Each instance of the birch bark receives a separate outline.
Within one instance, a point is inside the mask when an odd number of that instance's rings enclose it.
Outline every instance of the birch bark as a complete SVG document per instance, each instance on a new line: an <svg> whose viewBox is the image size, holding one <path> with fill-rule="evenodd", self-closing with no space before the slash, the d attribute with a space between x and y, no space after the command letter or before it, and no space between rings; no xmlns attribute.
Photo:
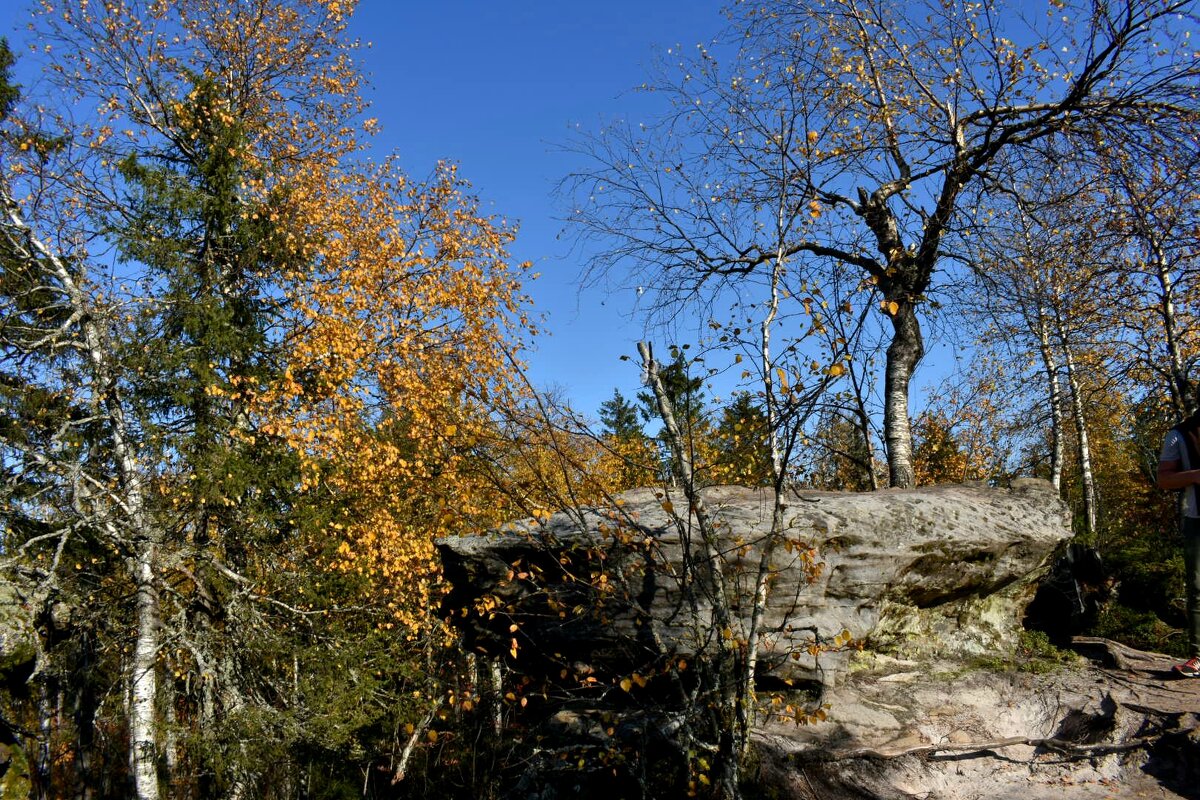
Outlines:
<svg viewBox="0 0 1200 800"><path fill-rule="evenodd" d="M129 569L136 595L136 630L130 679L130 765L137 800L155 800L159 797L156 732L157 662L161 632L159 599L155 583L157 532L152 529L147 517L143 481L133 443L134 439L111 355L113 351L101 322L107 314L88 294L83 266L75 261L71 267L54 250L39 239L23 217L19 206L5 188L2 197L10 241L22 241L19 256L36 262L69 305L76 326L73 332L64 330L64 335L73 336L72 346L81 353L86 364L85 389L108 432L115 469L114 488L107 499L109 510L100 519L110 533L130 545Z"/></svg>

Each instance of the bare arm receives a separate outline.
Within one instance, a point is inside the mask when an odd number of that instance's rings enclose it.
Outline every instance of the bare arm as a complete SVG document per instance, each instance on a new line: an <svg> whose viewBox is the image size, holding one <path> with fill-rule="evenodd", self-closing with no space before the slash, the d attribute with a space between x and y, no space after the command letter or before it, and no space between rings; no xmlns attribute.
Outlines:
<svg viewBox="0 0 1200 800"><path fill-rule="evenodd" d="M1158 461L1158 489L1185 489L1200 484L1200 469L1182 469L1183 461ZM1190 431L1185 434L1192 442L1193 451L1200 451L1200 432ZM1184 443L1180 443L1181 448Z"/></svg>
<svg viewBox="0 0 1200 800"><path fill-rule="evenodd" d="M1179 459L1171 461L1160 461L1158 465L1157 478L1157 487L1166 490L1173 490L1184 489L1192 485L1200 484L1200 469L1181 470L1182 463Z"/></svg>

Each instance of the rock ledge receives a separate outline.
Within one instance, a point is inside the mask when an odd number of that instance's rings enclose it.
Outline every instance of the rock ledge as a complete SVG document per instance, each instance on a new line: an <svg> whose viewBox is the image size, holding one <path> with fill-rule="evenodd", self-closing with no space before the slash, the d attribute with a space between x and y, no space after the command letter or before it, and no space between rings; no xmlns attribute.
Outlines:
<svg viewBox="0 0 1200 800"><path fill-rule="evenodd" d="M776 549L761 674L783 680L836 684L848 664L851 648L809 654L846 631L857 646L914 656L983 654L1010 651L1020 631L1020 620L1049 556L1070 536L1067 511L1047 482L1025 479L1006 489L964 485L867 493L801 492L789 498L786 516L788 546ZM485 535L445 539L437 543L452 591L446 602L447 615L465 632L469 644L527 674L558 673L563 662L586 664L596 675L618 676L679 655L690 655L701 645L676 579L681 559L680 529L669 511L687 505L683 499L660 490L642 489L621 494L613 508L586 508L512 523ZM745 601L737 612L748 615L760 542L772 516L769 491L717 486L703 493L728 542L724 573Z"/></svg>

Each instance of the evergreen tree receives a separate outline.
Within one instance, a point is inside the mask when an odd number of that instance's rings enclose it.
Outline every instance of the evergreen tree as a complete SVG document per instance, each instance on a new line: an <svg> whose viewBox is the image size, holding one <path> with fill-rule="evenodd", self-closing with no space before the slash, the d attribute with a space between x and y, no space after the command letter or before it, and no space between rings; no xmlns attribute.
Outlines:
<svg viewBox="0 0 1200 800"><path fill-rule="evenodd" d="M292 535L300 477L297 459L280 440L256 429L245 402L282 376L280 342L271 340L267 331L281 324L280 307L268 295L284 270L303 270L266 211L270 196L257 208L243 188L257 179L244 120L233 113L232 100L207 79L198 80L176 121L186 148L167 140L160 149L128 156L120 166L129 194L109 232L123 259L158 288L152 302L142 304L121 362L139 375L127 394L142 416L147 437L171 467L159 478L173 503L161 512L163 558L184 561L188 570L162 602L173 635L186 644L176 649L171 672L177 679L162 690L177 705L175 718L189 741L208 740L189 757L193 779L206 772L222 776L211 789L244 787L247 755L242 747L218 734L218 721L274 693L271 663L297 646L278 634L290 622L252 600L244 587L264 584L263 568L277 568ZM187 784L189 776L176 774L176 783Z"/></svg>
<svg viewBox="0 0 1200 800"><path fill-rule="evenodd" d="M627 400L618 389L614 388L612 398L602 403L599 408L599 417L603 426L601 434L621 439L634 439L644 436L638 406Z"/></svg>
<svg viewBox="0 0 1200 800"><path fill-rule="evenodd" d="M772 484L772 471L769 446L767 442L767 415L749 392L737 392L729 404L723 407L714 433L715 463L712 471L714 481L746 486L767 486Z"/></svg>
<svg viewBox="0 0 1200 800"><path fill-rule="evenodd" d="M0 36L0 124L4 123L20 96L19 87L11 83L10 78L11 68L15 60L6 38Z"/></svg>
<svg viewBox="0 0 1200 800"><path fill-rule="evenodd" d="M649 485L656 482L661 471L661 455L658 451L657 443L644 434L639 406L629 401L615 388L612 398L600 405L599 414L602 425L603 445L613 465L608 469L614 481L614 489L627 489Z"/></svg>
<svg viewBox="0 0 1200 800"><path fill-rule="evenodd" d="M660 367L660 376L666 392L672 403L679 422L686 435L695 435L703 419L705 400L703 388L703 378L690 375L691 362L683 351L687 348L685 344L682 348L671 347L672 361ZM651 391L643 390L638 393L637 398L643 420L648 421L660 419L655 397Z"/></svg>

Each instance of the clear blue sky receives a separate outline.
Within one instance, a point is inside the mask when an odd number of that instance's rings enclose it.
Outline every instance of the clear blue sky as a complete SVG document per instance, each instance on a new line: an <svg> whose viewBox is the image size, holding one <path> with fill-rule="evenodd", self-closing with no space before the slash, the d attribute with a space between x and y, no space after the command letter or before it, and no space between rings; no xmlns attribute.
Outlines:
<svg viewBox="0 0 1200 800"><path fill-rule="evenodd" d="M439 158L455 160L488 211L520 224L520 232L512 251L517 260L531 260L542 277L526 286L549 331L528 358L530 376L539 387L558 386L579 410L592 414L617 386L628 396L638 388L638 368L618 358L623 354L635 355L642 324L627 317L634 298L577 291L580 261L570 240L558 238L562 210L553 196L555 184L580 162L560 150L575 123L593 130L613 118L642 119L654 105L648 96L630 90L646 79L648 67L668 48L711 40L725 25L716 0L609 0L605 2L530 0L502 3L469 0L417 1L362 0L351 25L352 34L373 45L359 54L372 79L373 113L383 125L380 145L397 150L409 174L424 176Z"/></svg>

